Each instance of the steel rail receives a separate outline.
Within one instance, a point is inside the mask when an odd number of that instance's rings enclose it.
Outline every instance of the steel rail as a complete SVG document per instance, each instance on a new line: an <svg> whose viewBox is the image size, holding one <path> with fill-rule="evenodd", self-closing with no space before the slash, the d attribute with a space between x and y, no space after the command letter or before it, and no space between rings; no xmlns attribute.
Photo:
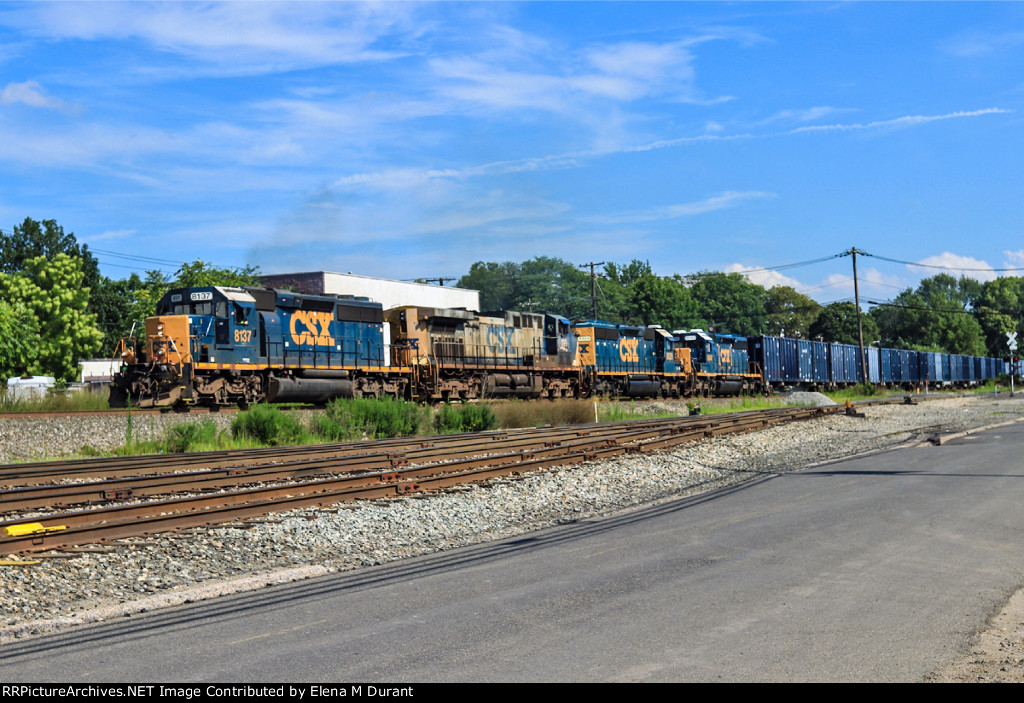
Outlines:
<svg viewBox="0 0 1024 703"><path fill-rule="evenodd" d="M267 463L276 460L284 461L311 460L327 456L354 455L386 451L408 453L416 449L434 446L452 448L490 445L511 437L532 436L539 438L546 435L554 440L567 434L590 431L594 428L617 426L659 426L666 421L700 424L714 415L698 415L621 421L613 423L592 423L562 427L525 428L425 437L403 437L380 440L238 450L226 450L185 454L162 454L82 459L57 462L40 462L0 466L0 487L39 485L72 478L114 478L149 475L162 470L175 471L242 467ZM744 411L730 414L738 417L763 411Z"/></svg>
<svg viewBox="0 0 1024 703"><path fill-rule="evenodd" d="M542 441L547 445L558 445L570 438L596 434L603 437L627 436L636 441L662 434L671 426L703 428L711 423L741 422L749 414L737 413L715 421L703 418L685 417L636 422L632 421L561 428L556 432L540 431L494 436L481 441L478 436L461 436L452 443L437 444L420 442L402 451L395 447L372 453L346 454L331 453L311 459L303 458L245 466L115 478L89 482L26 486L0 490L0 514L34 509L65 508L74 505L125 500L190 491L208 490L257 482L281 481L341 472L363 472L392 468L415 462L420 463L459 458L475 454L527 449Z"/></svg>
<svg viewBox="0 0 1024 703"><path fill-rule="evenodd" d="M240 519L296 508L397 495L483 480L494 476L617 456L628 452L653 451L717 434L746 431L786 421L816 417L837 412L841 406L825 408L806 408L722 417L718 422L697 426L667 425L661 435L638 441L634 438L590 437L558 446L539 447L490 457L473 457L437 465L408 468L202 496L149 502L115 508L87 510L29 519L42 527L40 532L0 537L0 554L46 550L97 541L105 541ZM26 519L0 522L0 535L6 534L6 528L24 524Z"/></svg>

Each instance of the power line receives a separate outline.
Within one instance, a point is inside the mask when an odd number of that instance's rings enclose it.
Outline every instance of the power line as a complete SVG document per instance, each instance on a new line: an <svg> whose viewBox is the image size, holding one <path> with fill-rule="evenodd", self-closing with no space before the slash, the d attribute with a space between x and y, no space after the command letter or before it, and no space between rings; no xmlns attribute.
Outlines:
<svg viewBox="0 0 1024 703"><path fill-rule="evenodd" d="M965 308L947 309L916 305L910 305L898 303L873 301L869 300L868 304L887 307L944 314L994 315L1004 315L1008 316L1019 315L1023 312L1021 309L1011 311L994 309L990 308L974 310L970 310Z"/></svg>
<svg viewBox="0 0 1024 703"><path fill-rule="evenodd" d="M811 260L800 262L756 269L750 269L736 272L744 275L752 273L786 270L819 263L844 256L840 253Z"/></svg>
<svg viewBox="0 0 1024 703"><path fill-rule="evenodd" d="M178 262L133 254L123 254L118 252L107 250L93 248L91 252L123 259L148 263L175 266L180 266L180 262Z"/></svg>
<svg viewBox="0 0 1024 703"><path fill-rule="evenodd" d="M981 268L961 267L927 264L905 261L868 253L860 252L865 256L869 256L891 262L912 266L959 271L977 271L981 272L1024 271L1024 267L1006 268Z"/></svg>

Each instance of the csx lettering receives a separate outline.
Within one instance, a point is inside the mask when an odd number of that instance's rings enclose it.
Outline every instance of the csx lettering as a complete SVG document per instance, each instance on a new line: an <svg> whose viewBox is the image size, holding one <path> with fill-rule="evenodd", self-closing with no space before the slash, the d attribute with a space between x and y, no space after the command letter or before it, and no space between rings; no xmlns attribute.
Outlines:
<svg viewBox="0 0 1024 703"><path fill-rule="evenodd" d="M638 362L639 358L637 350L639 339L622 338L624 339L620 339L619 350L620 359L625 362Z"/></svg>
<svg viewBox="0 0 1024 703"><path fill-rule="evenodd" d="M514 331L513 328L492 326L488 328L487 343L493 349L501 350L507 347L512 347L512 339Z"/></svg>
<svg viewBox="0 0 1024 703"><path fill-rule="evenodd" d="M330 332L330 325L334 315L330 312L304 311L297 311L291 316L290 329L292 340L299 345L316 345L323 346L334 345L335 341Z"/></svg>

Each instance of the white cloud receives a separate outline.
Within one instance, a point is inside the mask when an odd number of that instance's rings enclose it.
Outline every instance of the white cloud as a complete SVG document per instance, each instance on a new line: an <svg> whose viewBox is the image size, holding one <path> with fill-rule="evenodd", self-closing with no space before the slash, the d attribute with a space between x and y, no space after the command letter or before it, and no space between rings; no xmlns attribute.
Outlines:
<svg viewBox="0 0 1024 703"><path fill-rule="evenodd" d="M78 112L78 108L58 99L47 95L42 87L37 81L30 80L20 83L8 83L0 92L0 105L7 104L21 103L33 107L49 109L65 112Z"/></svg>
<svg viewBox="0 0 1024 703"><path fill-rule="evenodd" d="M882 120L858 124L811 125L794 129L786 134L795 134L807 132L850 131L914 126L942 120L981 116L992 114L1005 114L1013 111L1000 108L988 108L971 111L961 111L939 115L912 115L886 120Z"/></svg>
<svg viewBox="0 0 1024 703"><path fill-rule="evenodd" d="M115 240L135 237L139 234L139 230L135 229L120 229L116 230L109 230L93 235L89 235L84 237L80 237L85 243L90 244L106 240Z"/></svg>
<svg viewBox="0 0 1024 703"><path fill-rule="evenodd" d="M165 53L244 72L289 70L293 68L357 61L374 61L392 58L405 52L374 49L375 42L398 31L416 32L409 20L419 11L414 3L279 3L275 2L203 3L30 3L2 13L2 22L36 36L51 39L79 39L91 41L110 39L141 39Z"/></svg>
<svg viewBox="0 0 1024 703"><path fill-rule="evenodd" d="M829 106L816 106L811 108L799 109L789 109L780 111L771 116L760 121L758 124L762 125L780 121L811 122L832 115L854 111L850 108L837 108Z"/></svg>
<svg viewBox="0 0 1024 703"><path fill-rule="evenodd" d="M945 51L956 56L965 57L981 56L1010 48L1011 49L1024 44L1024 32L1014 31L998 33L971 31L945 43L944 47Z"/></svg>
<svg viewBox="0 0 1024 703"><path fill-rule="evenodd" d="M699 201L668 206L645 211L631 212L587 218L583 221L607 224L619 224L658 221L702 214L737 206L749 200L773 198L775 194L757 191L728 191L718 195Z"/></svg>
<svg viewBox="0 0 1024 703"><path fill-rule="evenodd" d="M752 283L762 286L767 289L777 286L789 286L800 292L808 286L795 279L786 276L776 271L734 263L725 267L725 273L741 273Z"/></svg>
<svg viewBox="0 0 1024 703"><path fill-rule="evenodd" d="M936 256L927 257L917 262L925 267L939 267L954 270L942 271L933 271L927 275L934 275L940 272L948 273L955 276L963 275L983 282L993 280L998 276L991 265L984 261L969 257L957 255L949 252L945 252ZM907 266L917 273L922 272L920 268Z"/></svg>
<svg viewBox="0 0 1024 703"><path fill-rule="evenodd" d="M662 43L627 42L587 48L575 54L563 55L544 45L540 54L510 57L507 52L497 55L490 49L473 57L435 58L427 64L441 82L436 89L440 95L484 108L504 110L513 109L542 110L555 113L585 115L594 100L629 102L657 95L669 100L700 103L717 102L727 98L704 99L695 86L696 78L690 47L700 40Z"/></svg>
<svg viewBox="0 0 1024 703"><path fill-rule="evenodd" d="M1012 251L1006 250L1003 252L1005 257L1004 266L1006 268L1015 268L1024 267L1024 250Z"/></svg>

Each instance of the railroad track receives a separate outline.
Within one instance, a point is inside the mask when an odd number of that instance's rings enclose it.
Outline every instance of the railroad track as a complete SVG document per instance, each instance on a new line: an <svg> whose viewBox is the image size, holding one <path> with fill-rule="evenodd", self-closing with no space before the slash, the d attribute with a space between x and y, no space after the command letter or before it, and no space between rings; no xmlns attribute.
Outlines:
<svg viewBox="0 0 1024 703"><path fill-rule="evenodd" d="M292 509L387 497L447 488L499 476L639 452L657 451L711 436L763 428L769 425L849 411L841 405L815 408L776 409L728 414L506 431L412 439L185 455L118 458L0 467L0 515L0 554L35 552L254 518ZM76 483L48 484L72 475L81 479ZM28 517L22 513L33 510L47 512ZM86 509L66 510L68 506L85 504Z"/></svg>

